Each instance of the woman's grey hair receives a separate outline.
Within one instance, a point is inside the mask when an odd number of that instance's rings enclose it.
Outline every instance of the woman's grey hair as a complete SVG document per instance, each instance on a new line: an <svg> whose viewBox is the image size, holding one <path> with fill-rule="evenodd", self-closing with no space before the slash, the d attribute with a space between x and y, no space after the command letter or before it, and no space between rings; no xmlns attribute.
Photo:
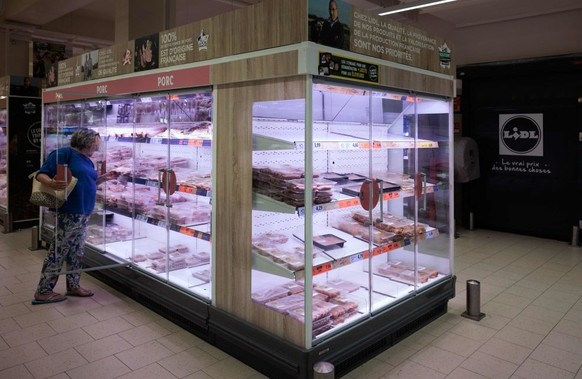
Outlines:
<svg viewBox="0 0 582 379"><path fill-rule="evenodd" d="M100 136L97 132L91 129L86 128L82 128L75 131L72 135L71 139L70 146L74 148L81 149L79 150L90 148L95 142L95 138Z"/></svg>

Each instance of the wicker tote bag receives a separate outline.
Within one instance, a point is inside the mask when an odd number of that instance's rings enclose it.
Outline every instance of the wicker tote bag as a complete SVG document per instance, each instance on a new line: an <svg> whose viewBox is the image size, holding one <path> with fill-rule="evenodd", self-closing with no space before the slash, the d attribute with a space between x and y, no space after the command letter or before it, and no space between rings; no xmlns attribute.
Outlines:
<svg viewBox="0 0 582 379"><path fill-rule="evenodd" d="M68 186L63 190L55 190L52 188L43 184L36 179L37 171L28 176L32 180L32 192L29 201L34 205L52 208L60 208L66 201L68 196L74 188L77 182L77 178L73 176L67 165L58 165L58 172L55 178L59 177L58 179L68 181ZM62 171L62 175L58 174Z"/></svg>

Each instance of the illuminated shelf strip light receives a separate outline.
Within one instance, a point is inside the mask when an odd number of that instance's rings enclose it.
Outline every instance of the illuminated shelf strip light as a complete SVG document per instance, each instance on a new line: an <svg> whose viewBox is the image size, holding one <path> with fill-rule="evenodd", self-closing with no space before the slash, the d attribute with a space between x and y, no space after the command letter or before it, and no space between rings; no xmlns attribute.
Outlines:
<svg viewBox="0 0 582 379"><path fill-rule="evenodd" d="M397 13L408 11L420 8L424 8L443 4L456 1L458 0L421 0L416 2L408 3L404 3L397 5L388 8L389 10L379 13L379 16L384 16Z"/></svg>

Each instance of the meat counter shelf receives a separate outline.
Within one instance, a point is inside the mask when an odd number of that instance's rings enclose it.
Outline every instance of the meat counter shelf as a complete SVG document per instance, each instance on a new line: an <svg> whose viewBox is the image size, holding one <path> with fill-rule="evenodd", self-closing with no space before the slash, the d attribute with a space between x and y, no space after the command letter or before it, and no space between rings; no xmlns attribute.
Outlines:
<svg viewBox="0 0 582 379"><path fill-rule="evenodd" d="M211 147L212 143L212 139L198 138L194 138L190 139L184 138L170 138L148 137L116 137L108 136L104 138L107 141L112 141L132 143L156 144L169 145L193 146L194 147Z"/></svg>
<svg viewBox="0 0 582 379"><path fill-rule="evenodd" d="M331 228L324 228L317 231L324 233L329 232L342 238L346 241L344 248L326 251L313 258L313 262L312 275L318 275L365 260L370 258L369 243L344 232ZM295 280L304 278L306 269L292 270L282 264L278 264L269 258L253 251L253 269ZM376 245L372 250L372 256L376 256L388 253L397 249L410 245L416 241L419 241L436 238L440 235L438 229L428 227L425 233L419 235L415 238L405 237L403 240L382 245Z"/></svg>
<svg viewBox="0 0 582 379"><path fill-rule="evenodd" d="M180 225L157 219L156 218L140 214L134 214L129 211L117 208L109 207L105 207L106 210L131 218L135 218L137 220L145 222L149 224L165 228L168 226L171 231L175 231L188 236L207 241L211 241L211 234L200 231L191 227L196 224L192 224L188 226ZM202 223L202 222L195 225L204 225L209 223Z"/></svg>
<svg viewBox="0 0 582 379"><path fill-rule="evenodd" d="M204 188L200 188L193 185L178 184L175 189L176 191L206 197L211 197L212 191ZM127 179L127 181L136 184L144 185L149 187L158 188L160 183L156 180L153 180L141 178L132 177L132 176L123 175L123 178Z"/></svg>
<svg viewBox="0 0 582 379"><path fill-rule="evenodd" d="M254 192L253 195L253 209L262 211L266 211L290 214L296 213L300 216L305 216L305 207L298 207L273 199L268 196ZM313 206L313 213L355 207L360 205L360 199L357 197L348 196L337 192L333 194L335 199L330 202L321 204L317 204ZM384 193L383 198L385 201L414 196L414 190L403 190L401 191L393 191ZM438 190L438 185L431 185L426 187L426 193L432 193Z"/></svg>
<svg viewBox="0 0 582 379"><path fill-rule="evenodd" d="M347 150L370 149L370 143L368 139L361 137L346 135L335 133L314 133L313 138L313 150ZM284 139L277 135L253 134L253 150L257 151L264 150L280 150L305 149L305 143L304 136L300 134L285 133L286 138ZM427 140L414 140L414 138L395 135L381 137L377 136L372 142L371 147L375 149L392 149L415 148L438 148L438 142Z"/></svg>

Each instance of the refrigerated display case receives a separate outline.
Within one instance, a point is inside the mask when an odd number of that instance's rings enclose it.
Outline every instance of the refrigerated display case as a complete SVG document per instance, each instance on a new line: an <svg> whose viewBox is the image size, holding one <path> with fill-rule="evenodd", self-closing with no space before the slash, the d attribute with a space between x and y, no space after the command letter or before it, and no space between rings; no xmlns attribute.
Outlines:
<svg viewBox="0 0 582 379"><path fill-rule="evenodd" d="M211 231L212 155L212 92L207 88L99 98L85 94L83 99L67 101L67 91L62 91L59 102L45 105L43 132L44 136L44 157L54 149L69 145L70 137L78 128L90 128L98 132L102 140L101 149L92 156L95 168L99 173L112 172L115 178L98 186L96 206L87 231L87 249L100 255L103 262L92 265L94 269L101 267L130 267L206 302L210 300ZM52 242L54 231L54 217L58 211L44 209L41 237L47 244Z"/></svg>
<svg viewBox="0 0 582 379"><path fill-rule="evenodd" d="M198 35L198 52L191 53L194 63L85 84L77 84L46 90L49 105L89 107L101 100L103 117L91 112L93 123L104 139L102 156L108 170L117 170L120 176L100 189L101 214L97 215L95 239L86 253L86 261L95 276L125 292L266 375L279 378L313 378L313 365L321 360L333 363L340 376L447 312L447 303L456 293L453 267L451 146L454 75L446 42L351 7L353 35L360 35L364 24L391 27L382 37L421 42L403 53L382 48L365 56L363 44L350 44L354 51L335 49L308 41L308 11L313 0L265 0L253 6L160 34L160 40L179 42L177 35ZM209 140L185 138L172 108L182 115L193 95L211 100ZM186 246L194 259L211 259L207 266L185 267L180 255ZM115 241L113 225L127 227L123 241ZM207 188L199 183L210 169L212 184ZM188 169L181 171L177 159L189 158ZM195 184L188 188L186 176L196 172ZM115 166L113 155L129 162ZM182 214L193 209L202 210L202 215ZM200 215L202 224L187 224ZM165 94L155 87L172 87ZM161 263L151 253L163 256Z"/></svg>
<svg viewBox="0 0 582 379"><path fill-rule="evenodd" d="M311 338L316 340L337 332L401 301L451 276L449 200L451 189L449 185L449 142L419 138L429 128L435 135L448 136L450 103L445 99L408 95L393 91L315 81L306 85L311 88L311 121L306 121L306 102L303 98L253 103L253 253L252 300L266 308L303 322L304 309L312 308ZM420 121L427 115L436 116L436 122L429 125ZM304 291L313 300L310 307L304 303ZM428 149L433 154L421 154ZM437 196L441 199L437 208Z"/></svg>

